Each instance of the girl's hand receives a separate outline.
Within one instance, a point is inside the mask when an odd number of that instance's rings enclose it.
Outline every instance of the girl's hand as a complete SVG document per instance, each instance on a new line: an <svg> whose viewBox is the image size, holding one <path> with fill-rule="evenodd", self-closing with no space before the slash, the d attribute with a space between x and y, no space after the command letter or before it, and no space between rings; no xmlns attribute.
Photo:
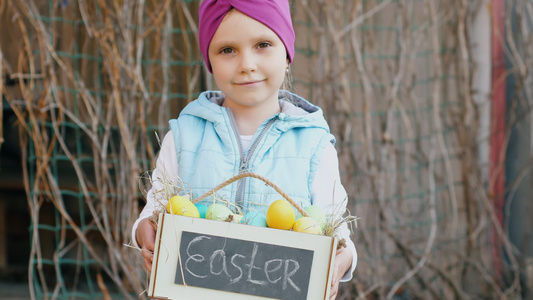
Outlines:
<svg viewBox="0 0 533 300"><path fill-rule="evenodd" d="M345 247L341 247L343 248L337 250L334 265L332 278L330 292L330 300L336 299L338 293L340 281L344 275L349 269L351 267L352 257L352 253Z"/></svg>
<svg viewBox="0 0 533 300"><path fill-rule="evenodd" d="M147 270L151 272L153 259L153 254L155 247L155 243L156 231L154 227L147 217L139 222L136 232L136 236L137 242L140 246L142 250L142 255L144 259L144 265Z"/></svg>
<svg viewBox="0 0 533 300"><path fill-rule="evenodd" d="M340 280L339 270L339 266L335 262L332 279L330 291L330 300L332 300L336 299L336 298L338 291Z"/></svg>

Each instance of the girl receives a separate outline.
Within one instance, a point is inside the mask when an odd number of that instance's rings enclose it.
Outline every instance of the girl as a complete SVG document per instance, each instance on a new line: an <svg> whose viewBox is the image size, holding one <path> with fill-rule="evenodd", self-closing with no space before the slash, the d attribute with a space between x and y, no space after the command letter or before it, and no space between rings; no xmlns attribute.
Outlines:
<svg viewBox="0 0 533 300"><path fill-rule="evenodd" d="M327 213L343 214L346 207L346 193L340 182L337 153L333 145L334 139L320 109L299 96L280 89L294 55L294 34L288 0L204 0L199 10L199 42L208 70L212 72L219 91L206 91L184 108L178 119L170 120L171 131L165 136L152 178L153 186L147 197L148 202L133 227L133 242L142 249L146 269L151 270L155 238L155 229L146 218L152 215L156 203L167 200L157 198L162 185L158 178L180 179L192 188L193 198L197 198L230 177L240 173L249 171L262 175L276 184L303 207L313 204L322 206ZM235 202L244 212L264 208L280 197L259 180L245 178L218 191L217 196ZM337 252L331 291L331 300L337 296L339 282L351 280L358 256L345 223L340 229L340 234L348 244Z"/></svg>

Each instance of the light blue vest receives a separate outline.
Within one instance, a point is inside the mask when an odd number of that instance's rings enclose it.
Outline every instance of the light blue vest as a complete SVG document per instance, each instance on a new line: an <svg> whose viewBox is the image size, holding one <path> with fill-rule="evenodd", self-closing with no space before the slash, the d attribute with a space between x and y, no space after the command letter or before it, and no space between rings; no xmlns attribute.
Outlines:
<svg viewBox="0 0 533 300"><path fill-rule="evenodd" d="M201 94L198 99L187 105L182 111L179 118L169 121L173 133L177 154L180 179L191 189L186 192L192 192L193 198L197 198L226 180L240 173L249 171L264 176L279 187L301 206L305 207L312 204L310 193L320 159L328 143L334 143L334 138L329 132L329 128L320 108L311 104L297 95L280 90L280 101L284 101L288 98L299 107L310 113L302 115L289 115L283 112L264 122L254 135L249 151L243 153L239 134L230 110L219 105L223 100L223 93L208 91ZM258 210L263 212L273 201L284 198L272 188L257 178L244 178L216 192L215 197L238 204L245 212ZM209 197L203 202L208 205L213 202L213 198Z"/></svg>

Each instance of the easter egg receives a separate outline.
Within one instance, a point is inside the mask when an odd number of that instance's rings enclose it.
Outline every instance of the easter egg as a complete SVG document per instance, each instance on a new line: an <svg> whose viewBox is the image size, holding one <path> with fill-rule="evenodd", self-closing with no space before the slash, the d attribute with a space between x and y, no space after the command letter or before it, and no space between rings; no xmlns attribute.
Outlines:
<svg viewBox="0 0 533 300"><path fill-rule="evenodd" d="M304 209L310 217L316 220L320 226L321 230L324 230L326 223L326 215L324 211L321 206L316 205L312 205L305 208ZM302 215L299 215L298 219L302 217Z"/></svg>
<svg viewBox="0 0 533 300"><path fill-rule="evenodd" d="M176 195L176 196L171 197L167 205L167 212L172 213L178 215L193 217L199 218L200 216L198 209L196 207L187 197L183 196Z"/></svg>
<svg viewBox="0 0 533 300"><path fill-rule="evenodd" d="M208 207L205 204L197 203L195 205L197 208L199 212L200 216L200 218L205 218L205 217L207 210Z"/></svg>
<svg viewBox="0 0 533 300"><path fill-rule="evenodd" d="M242 224L246 224L256 226L263 227L267 227L266 216L262 213L260 212L254 211L246 214L244 216L241 221Z"/></svg>
<svg viewBox="0 0 533 300"><path fill-rule="evenodd" d="M321 230L320 225L314 218L308 217L302 217L297 220L294 223L292 230L298 232L314 234L322 234L322 228Z"/></svg>
<svg viewBox="0 0 533 300"><path fill-rule="evenodd" d="M266 220L268 227L273 228L279 229L288 230L292 228L295 220L295 214L292 205L286 200L281 199L273 202L268 208L266 216Z"/></svg>
<svg viewBox="0 0 533 300"><path fill-rule="evenodd" d="M224 205L215 203L215 204L210 205L207 209L205 218L213 220L226 221L229 215L233 215L233 213L229 208Z"/></svg>

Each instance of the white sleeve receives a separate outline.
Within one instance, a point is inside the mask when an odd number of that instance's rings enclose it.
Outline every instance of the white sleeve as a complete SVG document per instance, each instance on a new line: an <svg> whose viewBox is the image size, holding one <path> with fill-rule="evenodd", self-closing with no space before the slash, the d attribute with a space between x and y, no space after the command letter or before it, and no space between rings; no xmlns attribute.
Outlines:
<svg viewBox="0 0 533 300"><path fill-rule="evenodd" d="M336 218L340 217L345 213L348 200L346 192L340 180L339 165L337 153L333 145L329 144L324 151L323 155L318 167L316 175L311 188L311 198L313 204L321 206L325 211L327 215L333 214ZM350 237L351 232L346 223L344 223L339 228L338 232L341 238L345 239L347 247L352 251L353 260L350 269L346 272L341 280L343 282L351 280L357 263L357 252L354 244Z"/></svg>
<svg viewBox="0 0 533 300"><path fill-rule="evenodd" d="M140 214L138 218L133 225L132 230L132 244L137 247L139 247L136 238L136 230L140 221L152 215L157 207L161 205L166 205L167 199L163 199L161 191L164 191L164 186L163 179L173 183L178 180L178 171L177 158L173 135L170 130L165 136L161 145L161 148L156 162L156 166L151 175L151 181L152 187L148 192L146 197L147 202Z"/></svg>

